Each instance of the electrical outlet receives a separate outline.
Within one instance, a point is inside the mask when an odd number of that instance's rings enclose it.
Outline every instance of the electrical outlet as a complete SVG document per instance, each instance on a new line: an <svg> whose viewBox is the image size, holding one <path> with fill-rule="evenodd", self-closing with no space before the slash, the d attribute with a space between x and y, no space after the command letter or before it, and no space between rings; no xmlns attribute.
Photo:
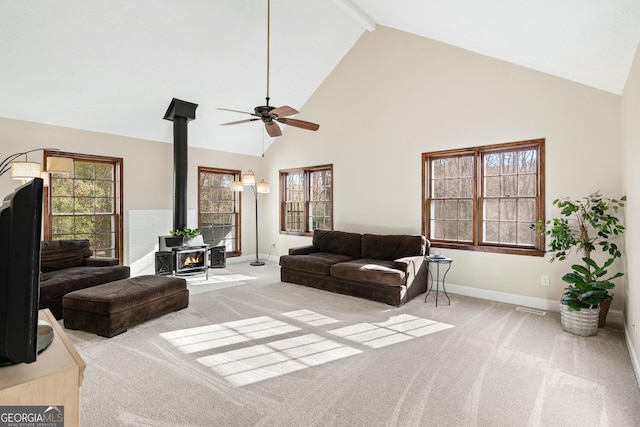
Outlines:
<svg viewBox="0 0 640 427"><path fill-rule="evenodd" d="M550 280L548 275L541 275L540 278L540 282L541 286L545 287L549 287L550 285Z"/></svg>
<svg viewBox="0 0 640 427"><path fill-rule="evenodd" d="M272 245L272 249L276 249L276 245L274 242Z"/></svg>

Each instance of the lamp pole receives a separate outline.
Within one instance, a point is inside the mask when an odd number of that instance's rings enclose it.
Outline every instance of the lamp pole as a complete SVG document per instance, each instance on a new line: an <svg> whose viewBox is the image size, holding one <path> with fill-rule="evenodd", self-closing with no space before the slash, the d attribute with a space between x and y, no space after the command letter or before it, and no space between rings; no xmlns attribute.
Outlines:
<svg viewBox="0 0 640 427"><path fill-rule="evenodd" d="M258 235L259 237L258 228L258 193L256 189L256 184L250 186L254 192L255 200L255 225L256 235L255 239L256 243L256 257L254 261L249 264L255 266L261 266L266 265L264 261L259 260L259 252Z"/></svg>
<svg viewBox="0 0 640 427"><path fill-rule="evenodd" d="M261 182L257 182L254 172L250 170L247 174L243 175L241 181L235 181L231 183L231 190L237 192L243 191L243 186L250 186L254 192L255 206L255 243L256 245L255 260L249 264L255 266L261 266L265 265L265 262L259 259L259 241L258 218L258 193L270 193L270 185L262 180Z"/></svg>

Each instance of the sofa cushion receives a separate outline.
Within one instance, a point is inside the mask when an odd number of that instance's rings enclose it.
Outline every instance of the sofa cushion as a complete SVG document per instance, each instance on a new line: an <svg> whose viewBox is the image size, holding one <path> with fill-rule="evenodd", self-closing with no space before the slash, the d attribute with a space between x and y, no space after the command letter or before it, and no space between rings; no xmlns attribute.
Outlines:
<svg viewBox="0 0 640 427"><path fill-rule="evenodd" d="M334 264L352 260L355 259L347 255L343 255L334 253L321 252L305 255L284 255L280 257L280 267L322 275L329 275L331 266Z"/></svg>
<svg viewBox="0 0 640 427"><path fill-rule="evenodd" d="M387 260L393 260L404 257L424 255L426 250L426 237L419 235L384 235L364 234L362 237L362 259Z"/></svg>
<svg viewBox="0 0 640 427"><path fill-rule="evenodd" d="M325 230L315 229L313 237L313 244L319 248L320 252L327 252L336 254L347 255L355 259L361 258L361 234L339 231Z"/></svg>
<svg viewBox="0 0 640 427"><path fill-rule="evenodd" d="M66 294L73 291L127 278L130 276L130 267L118 265L117 266L95 267L88 267L84 266L46 272L41 273L40 292L40 301L43 302L61 297ZM42 305L40 308L49 308Z"/></svg>
<svg viewBox="0 0 640 427"><path fill-rule="evenodd" d="M330 271L331 276L336 278L360 282L372 282L384 285L395 286L399 286L405 284L405 272L394 268L395 264L393 261L385 261L369 259L359 259L351 261L338 263L331 266Z"/></svg>
<svg viewBox="0 0 640 427"><path fill-rule="evenodd" d="M89 257L84 260L86 266L95 267L99 267L112 266L119 265L119 259L110 257Z"/></svg>
<svg viewBox="0 0 640 427"><path fill-rule="evenodd" d="M89 240L85 239L79 239L75 240L46 240L41 242L41 271L46 272L74 267L83 266L85 258L91 256L92 252Z"/></svg>

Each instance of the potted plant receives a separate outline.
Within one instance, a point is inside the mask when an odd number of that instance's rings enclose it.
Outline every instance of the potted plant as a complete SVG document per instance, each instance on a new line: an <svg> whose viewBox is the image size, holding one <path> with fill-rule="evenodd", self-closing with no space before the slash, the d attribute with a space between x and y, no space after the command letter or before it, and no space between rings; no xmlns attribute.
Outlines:
<svg viewBox="0 0 640 427"><path fill-rule="evenodd" d="M607 269L623 254L613 240L623 234L625 229L617 215L626 200L626 196L622 196L620 200L604 197L598 191L582 199L574 200L566 197L554 200L553 205L560 209L560 217L546 221L546 224L541 221L531 226L537 233L549 236L550 240L548 247L552 256L550 262L557 260L562 261L574 250L581 255L582 264L575 264L571 266L572 271L563 276L562 280L569 284L560 300L561 317L564 330L583 336L596 335L598 326L603 326L612 297L608 292L615 287L613 280L624 275L620 272L609 274ZM591 257L594 251L602 251L608 257L601 266Z"/></svg>
<svg viewBox="0 0 640 427"><path fill-rule="evenodd" d="M190 241L199 235L200 235L200 230L196 228L197 229L193 229L186 228L178 230L171 230L170 233L172 236L181 237L183 238L183 245L188 246L190 245Z"/></svg>

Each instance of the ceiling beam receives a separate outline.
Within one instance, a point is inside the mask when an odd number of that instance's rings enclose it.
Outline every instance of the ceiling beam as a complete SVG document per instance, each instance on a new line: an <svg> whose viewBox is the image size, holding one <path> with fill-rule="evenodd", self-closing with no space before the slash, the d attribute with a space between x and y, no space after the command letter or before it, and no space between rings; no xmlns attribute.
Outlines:
<svg viewBox="0 0 640 427"><path fill-rule="evenodd" d="M376 27L375 21L350 0L334 0L334 3L340 7L349 15L366 29L370 32L374 31Z"/></svg>

